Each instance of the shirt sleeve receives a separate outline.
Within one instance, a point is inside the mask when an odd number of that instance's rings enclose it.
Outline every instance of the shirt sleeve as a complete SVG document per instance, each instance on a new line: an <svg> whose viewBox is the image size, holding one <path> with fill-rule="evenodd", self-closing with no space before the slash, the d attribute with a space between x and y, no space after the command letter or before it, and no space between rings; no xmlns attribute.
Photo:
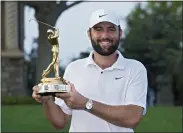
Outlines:
<svg viewBox="0 0 183 133"><path fill-rule="evenodd" d="M129 83L129 85L126 92L125 99L125 105L135 105L140 106L144 108L143 113L144 116L146 112L146 105L147 89L148 82L147 77L147 73L146 69L142 64L142 66L137 72L136 71L134 76L132 76L132 78Z"/></svg>
<svg viewBox="0 0 183 133"><path fill-rule="evenodd" d="M65 100L63 100L59 98L55 97L55 104L59 106L62 110L63 112L69 115L72 115L72 109L68 107L64 101ZM66 80L68 80L68 67L66 67L65 72L63 78Z"/></svg>
<svg viewBox="0 0 183 133"><path fill-rule="evenodd" d="M55 104L59 106L61 108L63 112L69 115L72 115L72 109L71 109L65 104L64 100L63 100L59 98L55 97Z"/></svg>

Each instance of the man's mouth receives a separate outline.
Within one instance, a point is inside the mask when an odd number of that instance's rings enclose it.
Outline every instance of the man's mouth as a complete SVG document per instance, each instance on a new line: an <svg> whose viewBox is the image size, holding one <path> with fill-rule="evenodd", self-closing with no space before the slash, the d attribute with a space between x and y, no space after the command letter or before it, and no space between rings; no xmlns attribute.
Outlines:
<svg viewBox="0 0 183 133"><path fill-rule="evenodd" d="M103 46L110 46L112 43L112 41L108 40L102 40L98 42Z"/></svg>
<svg viewBox="0 0 183 133"><path fill-rule="evenodd" d="M112 43L108 41L101 41L100 44L106 45L110 45Z"/></svg>

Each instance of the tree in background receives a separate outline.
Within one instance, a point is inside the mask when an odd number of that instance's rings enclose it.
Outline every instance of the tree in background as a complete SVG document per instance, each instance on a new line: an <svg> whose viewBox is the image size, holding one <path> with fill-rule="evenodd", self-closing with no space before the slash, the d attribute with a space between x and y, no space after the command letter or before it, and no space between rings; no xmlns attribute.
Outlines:
<svg viewBox="0 0 183 133"><path fill-rule="evenodd" d="M89 51L84 51L80 53L78 57L73 58L71 61L72 62L78 59L82 59L88 57L90 53Z"/></svg>
<svg viewBox="0 0 183 133"><path fill-rule="evenodd" d="M168 2L147 2L147 5L143 8L140 2L129 15L126 19L127 23L127 27L128 31L125 36L121 43L120 50L126 57L136 59L140 61L144 64L147 69L149 82L149 87L154 88L157 93L158 86L163 85L166 83L173 85L172 88L174 96L174 104L180 103L181 96L179 95L182 88L182 75L181 71L182 61L182 47L179 45L182 44L182 2L174 2L170 1Z"/></svg>

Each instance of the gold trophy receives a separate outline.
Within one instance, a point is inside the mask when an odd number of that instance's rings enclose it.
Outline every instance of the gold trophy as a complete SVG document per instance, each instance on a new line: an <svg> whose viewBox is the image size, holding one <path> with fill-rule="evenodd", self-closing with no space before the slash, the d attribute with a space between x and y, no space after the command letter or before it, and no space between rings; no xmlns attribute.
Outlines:
<svg viewBox="0 0 183 133"><path fill-rule="evenodd" d="M48 41L51 45L52 46L52 50L53 54L52 61L46 69L46 70L43 71L42 76L41 83L38 84L39 91L38 94L40 94L42 96L53 95L54 97L55 93L63 93L68 92L70 91L70 87L63 78L59 76L59 44L58 40L59 34L59 29L58 29L40 21L36 20L37 21L41 23L45 24L55 29L54 30L54 31L50 29L47 30L48 37ZM45 77L51 72L49 71L54 70L55 77L51 78Z"/></svg>

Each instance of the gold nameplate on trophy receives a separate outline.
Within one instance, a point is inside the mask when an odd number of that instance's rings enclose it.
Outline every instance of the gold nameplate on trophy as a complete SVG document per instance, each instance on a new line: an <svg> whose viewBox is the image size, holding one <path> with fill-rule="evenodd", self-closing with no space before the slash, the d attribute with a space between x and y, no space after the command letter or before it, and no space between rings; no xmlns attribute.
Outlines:
<svg viewBox="0 0 183 133"><path fill-rule="evenodd" d="M46 25L50 26L50 27L54 28L54 31L50 29L47 30L48 37L48 41L52 47L53 57L52 56L52 61L49 65L46 70L43 71L42 76L41 83L38 84L39 91L38 94L40 94L42 96L53 95L54 97L55 93L63 93L68 92L70 91L70 87L63 78L59 76L59 44L58 40L59 34L59 29L56 28L40 21L36 20L37 21ZM50 78L46 77L50 72L52 70L54 70L55 77Z"/></svg>

